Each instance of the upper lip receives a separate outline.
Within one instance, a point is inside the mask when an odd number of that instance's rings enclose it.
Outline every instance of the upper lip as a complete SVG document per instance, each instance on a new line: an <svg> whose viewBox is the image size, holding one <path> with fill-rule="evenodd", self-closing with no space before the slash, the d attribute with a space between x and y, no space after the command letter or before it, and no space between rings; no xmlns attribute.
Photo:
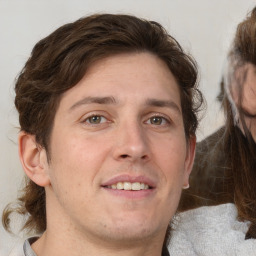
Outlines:
<svg viewBox="0 0 256 256"><path fill-rule="evenodd" d="M102 183L101 186L110 186L119 182L132 182L130 183L138 182L143 183L148 185L152 188L155 188L156 186L156 182L155 182L150 178L142 175L138 176L133 176L125 174L124 174L122 175L121 175L111 178L108 180Z"/></svg>

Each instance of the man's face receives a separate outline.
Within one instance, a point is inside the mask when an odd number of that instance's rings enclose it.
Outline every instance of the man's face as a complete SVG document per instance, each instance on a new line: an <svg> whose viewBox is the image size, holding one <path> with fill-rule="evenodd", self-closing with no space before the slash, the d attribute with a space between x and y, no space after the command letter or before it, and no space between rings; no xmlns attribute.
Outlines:
<svg viewBox="0 0 256 256"><path fill-rule="evenodd" d="M68 226L68 233L76 230L92 238L96 238L116 240L135 240L150 237L159 237L163 238L169 221L176 211L183 185L188 184L188 178L193 160L195 141L186 142L183 123L179 89L176 81L164 62L153 55L146 53L126 54L109 57L94 64L79 83L63 95L55 117L51 138L50 147L51 160L46 170L50 180L50 185L46 187L48 228L55 221L54 225Z"/></svg>
<svg viewBox="0 0 256 256"><path fill-rule="evenodd" d="M242 94L241 103L241 112L244 118L246 126L249 130L250 131L255 142L256 142L256 67L252 64L246 64L238 70L237 71L236 77L234 83L233 82L232 94L234 101L237 106L239 106L240 102L239 101L240 94L239 89L242 86L241 96ZM239 124L240 129L244 132L244 131L240 121ZM241 119L241 117L238 118Z"/></svg>

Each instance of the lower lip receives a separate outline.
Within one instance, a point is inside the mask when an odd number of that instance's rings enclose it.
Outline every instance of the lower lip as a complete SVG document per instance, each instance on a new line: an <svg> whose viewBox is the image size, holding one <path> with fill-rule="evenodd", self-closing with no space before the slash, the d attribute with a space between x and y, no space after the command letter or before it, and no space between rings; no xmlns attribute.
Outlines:
<svg viewBox="0 0 256 256"><path fill-rule="evenodd" d="M118 196L123 197L129 199L141 199L146 198L151 196L155 193L155 189L137 190L122 190L114 189L103 187L103 189L115 196Z"/></svg>

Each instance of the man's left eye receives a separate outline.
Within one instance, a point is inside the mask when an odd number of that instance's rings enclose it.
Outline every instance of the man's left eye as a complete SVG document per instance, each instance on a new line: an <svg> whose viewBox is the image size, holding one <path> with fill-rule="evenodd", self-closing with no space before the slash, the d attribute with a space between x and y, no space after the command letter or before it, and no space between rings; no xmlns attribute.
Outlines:
<svg viewBox="0 0 256 256"><path fill-rule="evenodd" d="M168 123L167 119L163 117L157 116L153 116L155 117L151 117L146 123L154 125L163 125Z"/></svg>
<svg viewBox="0 0 256 256"><path fill-rule="evenodd" d="M86 123L93 124L98 124L103 123L107 121L105 117L96 115L89 117L85 120Z"/></svg>

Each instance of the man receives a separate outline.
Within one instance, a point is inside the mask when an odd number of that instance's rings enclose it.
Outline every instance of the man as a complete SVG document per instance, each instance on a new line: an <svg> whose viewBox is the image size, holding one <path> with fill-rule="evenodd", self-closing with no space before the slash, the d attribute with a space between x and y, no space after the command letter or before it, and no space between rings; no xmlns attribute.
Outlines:
<svg viewBox="0 0 256 256"><path fill-rule="evenodd" d="M188 180L193 164L196 139L195 132L197 125L196 114L202 102L201 94L197 89L197 70L192 58L185 54L179 45L158 23L139 19L132 16L103 14L90 16L63 26L41 41L34 48L31 55L17 81L15 102L19 115L21 130L19 137L19 154L28 182L20 201L20 207L17 211L30 214L24 227L37 231L37 236L26 241L20 255L154 255L168 255L166 244L169 236L169 223L177 208L182 188L188 187ZM6 228L9 213L7 209L3 218Z"/></svg>

